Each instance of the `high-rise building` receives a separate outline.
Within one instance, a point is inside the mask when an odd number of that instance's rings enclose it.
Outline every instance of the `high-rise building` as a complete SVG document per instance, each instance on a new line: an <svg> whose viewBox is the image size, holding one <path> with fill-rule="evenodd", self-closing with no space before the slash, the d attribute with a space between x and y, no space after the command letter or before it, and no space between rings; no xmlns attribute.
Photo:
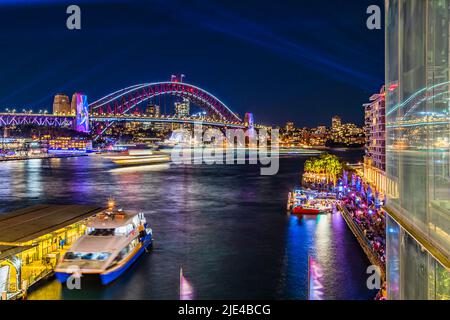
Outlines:
<svg viewBox="0 0 450 320"><path fill-rule="evenodd" d="M450 78L450 0L386 0L386 171L388 180L387 191L387 248L386 252L387 272L387 290L389 299L450 299L450 120L449 116Z"/></svg>
<svg viewBox="0 0 450 320"><path fill-rule="evenodd" d="M385 144L386 140L385 129L385 89L383 85L379 94L375 94L370 97L370 103L364 105L365 111L365 128L364 126L366 144L365 142L364 171L364 176L367 181L374 185L376 189L384 194L386 190L386 175L385 171L386 163L386 148Z"/></svg>
<svg viewBox="0 0 450 320"><path fill-rule="evenodd" d="M342 124L341 118L338 116L333 116L332 119L332 130L336 130L340 128Z"/></svg>
<svg viewBox="0 0 450 320"><path fill-rule="evenodd" d="M70 101L68 96L63 94L58 94L54 96L53 109L53 114L70 114L71 112L71 108Z"/></svg>
<svg viewBox="0 0 450 320"><path fill-rule="evenodd" d="M295 127L294 123L292 122L287 122L285 128L286 132L290 132L294 131Z"/></svg>
<svg viewBox="0 0 450 320"><path fill-rule="evenodd" d="M187 99L185 98L184 97L182 102L175 102L175 115L178 117L188 117L190 113L190 101Z"/></svg>
<svg viewBox="0 0 450 320"><path fill-rule="evenodd" d="M159 105L155 105L151 104L153 105L148 105L145 110L146 115L152 116L155 117L159 117L160 115L160 107Z"/></svg>

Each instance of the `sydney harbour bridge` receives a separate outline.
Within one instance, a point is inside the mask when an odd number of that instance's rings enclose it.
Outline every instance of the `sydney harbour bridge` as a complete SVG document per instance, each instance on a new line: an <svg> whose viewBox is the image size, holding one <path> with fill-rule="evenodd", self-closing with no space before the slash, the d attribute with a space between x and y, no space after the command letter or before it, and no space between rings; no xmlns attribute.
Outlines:
<svg viewBox="0 0 450 320"><path fill-rule="evenodd" d="M119 122L149 123L154 122L189 124L200 124L212 127L235 128L246 128L253 127L253 116L248 112L243 120L218 98L207 91L196 86L172 78L172 81L137 84L115 91L93 102L88 105L86 96L76 93L76 112L69 114L41 114L8 112L0 114L0 126L24 125L29 124L40 126L55 126L72 128L80 132L91 133L100 136L113 124ZM189 116L149 115L140 111L140 106L154 98L165 95L169 95L187 99L204 111L205 116L201 118Z"/></svg>

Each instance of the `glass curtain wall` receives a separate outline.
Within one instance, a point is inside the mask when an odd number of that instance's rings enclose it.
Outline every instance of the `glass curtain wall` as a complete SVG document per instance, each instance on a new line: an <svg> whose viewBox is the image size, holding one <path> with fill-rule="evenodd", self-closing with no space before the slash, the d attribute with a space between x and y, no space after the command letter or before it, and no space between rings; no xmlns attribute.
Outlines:
<svg viewBox="0 0 450 320"><path fill-rule="evenodd" d="M450 0L386 0L386 129L387 149L386 153L387 177L394 185L395 192L388 193L387 208L397 219L388 218L387 231L387 266L389 299L450 299L450 276L447 263L450 256L450 103Z"/></svg>

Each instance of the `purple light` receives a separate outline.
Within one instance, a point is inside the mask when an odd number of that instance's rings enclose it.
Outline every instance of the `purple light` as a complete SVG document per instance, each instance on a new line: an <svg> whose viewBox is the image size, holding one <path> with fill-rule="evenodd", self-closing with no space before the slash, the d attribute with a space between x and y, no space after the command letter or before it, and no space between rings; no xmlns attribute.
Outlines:
<svg viewBox="0 0 450 320"><path fill-rule="evenodd" d="M89 132L89 113L87 100L87 96L79 93L74 94L74 96L76 100L76 131L81 132Z"/></svg>

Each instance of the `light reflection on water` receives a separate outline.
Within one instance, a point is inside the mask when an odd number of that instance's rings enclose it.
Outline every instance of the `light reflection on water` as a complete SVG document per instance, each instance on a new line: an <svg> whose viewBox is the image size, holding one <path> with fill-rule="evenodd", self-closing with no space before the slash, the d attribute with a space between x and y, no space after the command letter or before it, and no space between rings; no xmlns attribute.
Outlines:
<svg viewBox="0 0 450 320"><path fill-rule="evenodd" d="M115 173L118 174L125 173L146 172L150 172L167 170L170 169L170 164L156 164L152 165L136 166L122 167L114 168L108 171L111 173Z"/></svg>
<svg viewBox="0 0 450 320"><path fill-rule="evenodd" d="M315 217L300 217L285 214L287 192L299 182L299 173L306 157L280 157L280 172L275 176L260 176L260 167L240 165L194 166L188 165L150 168L140 167L120 168L100 157L75 158L1 163L0 183L8 188L0 188L1 212L39 203L79 203L103 205L111 194L126 208L144 211L154 231L155 245L153 252L144 256L118 280L107 287L85 286L80 291L63 289L55 280L49 282L30 293L29 299L178 299L179 267L195 288L197 299L305 299L307 295L307 256L312 254L324 270L325 297L329 299L370 299L375 295L365 288L365 271L369 263L339 213Z"/></svg>

